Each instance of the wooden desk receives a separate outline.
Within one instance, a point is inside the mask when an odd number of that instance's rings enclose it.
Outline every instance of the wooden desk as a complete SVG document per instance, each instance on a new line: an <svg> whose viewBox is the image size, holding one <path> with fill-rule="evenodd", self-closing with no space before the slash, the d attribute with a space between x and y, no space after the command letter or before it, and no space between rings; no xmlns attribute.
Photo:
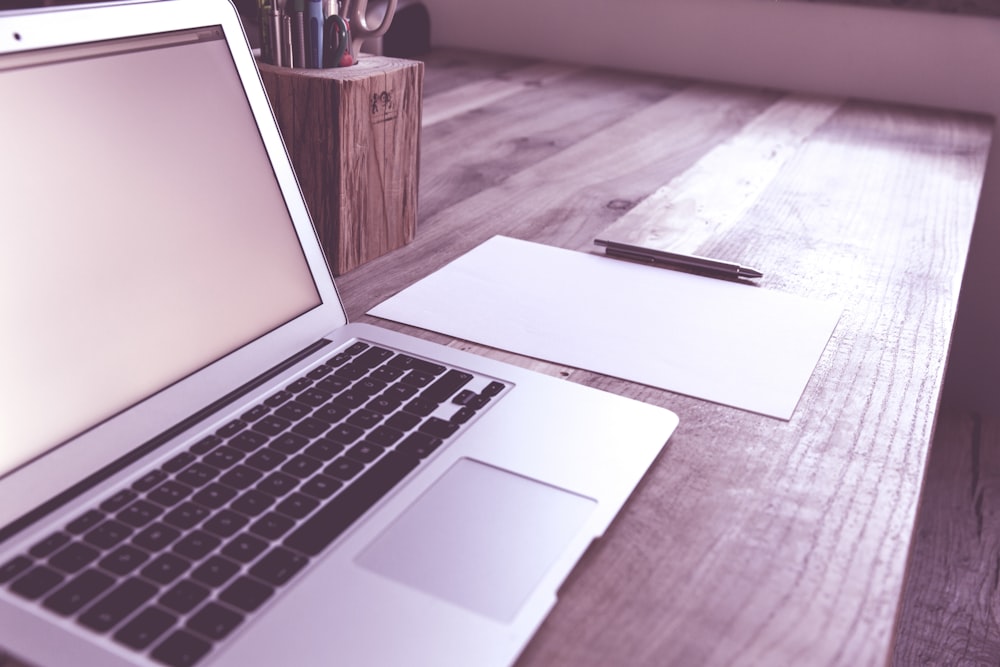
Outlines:
<svg viewBox="0 0 1000 667"><path fill-rule="evenodd" d="M681 417L680 427L603 541L596 542L562 590L561 600L520 660L523 666L880 665L888 659L959 290L992 124L983 118L851 101L820 99L481 55L437 51L427 60L418 231L414 242L337 279L352 320L369 320L365 310L497 233L585 251L605 233L672 249L737 260L765 271L760 287L844 302L846 309L791 421L781 421L606 377L528 359L390 323L380 324L669 408Z"/></svg>
<svg viewBox="0 0 1000 667"><path fill-rule="evenodd" d="M986 118L854 101L823 99L456 52L434 52L426 63L418 232L414 243L342 276L338 281L353 320L368 320L365 310L497 233L588 252L594 237L609 234L672 249L741 261L766 272L760 287L845 303L845 311L791 421L785 422L574 369L543 363L379 320L384 325L670 408L681 417L680 427L607 536L595 544L562 590L560 602L520 660L522 665L877 665L887 662L951 335L952 326L992 125Z"/></svg>

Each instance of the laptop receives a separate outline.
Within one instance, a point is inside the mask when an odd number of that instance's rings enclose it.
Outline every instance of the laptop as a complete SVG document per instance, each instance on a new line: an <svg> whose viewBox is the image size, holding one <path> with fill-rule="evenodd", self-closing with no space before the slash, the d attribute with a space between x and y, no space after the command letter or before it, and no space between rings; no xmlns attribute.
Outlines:
<svg viewBox="0 0 1000 667"><path fill-rule="evenodd" d="M348 323L281 140L237 14L227 0L148 0L0 13L0 309L0 650L30 665L435 665L505 665L513 662L556 602L559 587L594 539L602 535L674 431L678 419L670 411L366 324Z"/></svg>

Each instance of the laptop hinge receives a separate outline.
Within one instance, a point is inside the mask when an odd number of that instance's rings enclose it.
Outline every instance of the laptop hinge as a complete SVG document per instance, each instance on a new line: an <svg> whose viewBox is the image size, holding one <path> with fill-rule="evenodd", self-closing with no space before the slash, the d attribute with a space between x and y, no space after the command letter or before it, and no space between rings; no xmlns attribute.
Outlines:
<svg viewBox="0 0 1000 667"><path fill-rule="evenodd" d="M141 445L25 514L0 529L0 544L24 529L125 468L146 456L203 420L222 410L226 407L331 343L328 339L322 339L293 355L282 362Z"/></svg>

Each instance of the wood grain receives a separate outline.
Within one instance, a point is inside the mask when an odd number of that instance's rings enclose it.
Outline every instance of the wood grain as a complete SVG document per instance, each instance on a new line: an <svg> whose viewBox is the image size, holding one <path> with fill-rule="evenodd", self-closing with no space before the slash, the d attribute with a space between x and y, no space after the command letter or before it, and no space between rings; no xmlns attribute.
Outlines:
<svg viewBox="0 0 1000 667"><path fill-rule="evenodd" d="M422 211L417 237L409 246L350 272L339 280L351 317L366 320L366 309L496 233L587 251L594 237L613 231L659 241L679 250L743 261L766 272L760 287L842 302L845 312L792 420L783 422L578 370L526 359L396 324L389 326L670 408L680 414L681 426L608 534L594 545L561 592L560 602L521 658L521 665L880 665L888 660L965 258L990 136L987 119L848 100L819 100L770 91L650 78L602 70L584 70L500 96L484 95L481 104L426 128L421 188ZM682 197L707 216L674 215L669 207ZM597 115L607 120L578 133L571 129ZM483 78L497 77L497 62L491 60ZM580 94L592 80L594 92Z"/></svg>
<svg viewBox="0 0 1000 667"><path fill-rule="evenodd" d="M998 573L1000 566L1000 419L945 407L939 416L914 536L911 562L899 617L896 647L892 661L894 667L918 665L1000 665L1000 583Z"/></svg>
<svg viewBox="0 0 1000 667"><path fill-rule="evenodd" d="M280 68L260 62L260 72L305 198L333 272L338 275L411 241L416 231L423 62L364 55L353 67L318 70Z"/></svg>

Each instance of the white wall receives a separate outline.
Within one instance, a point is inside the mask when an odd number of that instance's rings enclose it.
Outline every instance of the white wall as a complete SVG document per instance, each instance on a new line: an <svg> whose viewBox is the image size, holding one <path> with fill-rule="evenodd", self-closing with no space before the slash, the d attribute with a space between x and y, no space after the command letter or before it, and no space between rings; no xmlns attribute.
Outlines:
<svg viewBox="0 0 1000 667"><path fill-rule="evenodd" d="M461 47L728 82L982 112L1000 117L1000 20L995 19L821 3L748 0L423 0L430 12L433 45ZM1000 414L1000 308L993 293L1000 283L1000 151L1000 142L993 143L963 288L947 386L949 399L973 408Z"/></svg>

